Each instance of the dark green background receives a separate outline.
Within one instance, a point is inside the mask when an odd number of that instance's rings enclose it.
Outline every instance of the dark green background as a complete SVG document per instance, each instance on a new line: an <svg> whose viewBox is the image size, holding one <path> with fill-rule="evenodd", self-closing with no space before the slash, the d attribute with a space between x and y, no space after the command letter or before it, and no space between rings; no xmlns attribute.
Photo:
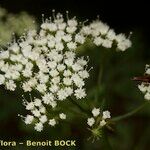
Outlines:
<svg viewBox="0 0 150 150"><path fill-rule="evenodd" d="M35 16L38 22L41 22L41 14L43 13L47 16L51 16L51 10L54 9L65 14L66 9L70 11L69 16L72 16L76 15L81 21L89 18L89 20L95 19L97 15L100 15L100 19L107 23L117 32L124 32L127 36L131 30L133 33L131 39L133 43L133 47L122 53L116 53L115 50L108 50L92 46L84 47L80 55L90 55L90 65L95 68L91 71L91 79L87 81L88 97L88 103L92 109L92 105L101 106L103 98L105 96L105 101L104 108L111 110L112 117L123 114L135 108L144 102L143 96L137 88L137 84L131 80L134 76L138 76L143 74L145 65L150 62L149 29L148 21L149 19L148 10L146 7L146 3L142 2L138 2L131 4L132 3L127 1L113 2L98 0L87 1L69 0L71 1L47 0L4 0L0 1L0 5L5 8L10 12L17 13L21 11L26 11ZM139 113L130 118L120 122L114 125L114 130L113 132L106 130L106 137L104 136L98 141L96 143L92 143L86 140L90 134L86 128L86 120L84 120L78 115L69 114L73 116L69 121L72 123L63 123L54 128L47 128L41 133L34 132L32 128L24 125L20 118L16 117L18 113L22 114L26 113L21 101L21 93L6 91L2 86L0 89L0 139L24 141L26 139L44 140L47 139L76 139L78 145L74 150L111 150L109 149L118 150L148 150L150 146L150 142L149 138L150 134L150 111L149 106L146 107ZM98 69L103 58L104 70L101 86L97 84ZM25 147L20 147L21 150L28 149ZM65 150L72 148L61 148ZM42 148L32 148L37 150ZM59 148L50 148L53 150ZM14 148L6 148L10 150Z"/></svg>

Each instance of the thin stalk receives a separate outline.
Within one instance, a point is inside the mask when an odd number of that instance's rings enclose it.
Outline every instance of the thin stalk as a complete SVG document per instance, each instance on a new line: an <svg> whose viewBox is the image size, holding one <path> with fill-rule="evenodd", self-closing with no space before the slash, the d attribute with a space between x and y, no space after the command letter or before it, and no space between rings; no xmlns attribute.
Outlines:
<svg viewBox="0 0 150 150"><path fill-rule="evenodd" d="M96 87L98 88L98 92L97 90L94 97L96 98L94 98L95 102L97 102L99 98L99 88L101 85L103 73L103 65L101 63L99 66L99 70L97 78L97 86Z"/></svg>
<svg viewBox="0 0 150 150"><path fill-rule="evenodd" d="M71 97L69 100L73 103L71 104L73 104L79 108L79 110L88 116L90 115L91 117L91 113L87 110L85 109L79 104Z"/></svg>
<svg viewBox="0 0 150 150"><path fill-rule="evenodd" d="M98 80L97 83L99 87L100 85L102 80L103 70L103 65L101 64L99 68Z"/></svg>
<svg viewBox="0 0 150 150"><path fill-rule="evenodd" d="M105 149L109 150L113 150L113 149L108 138L108 136L105 130L103 132L103 139L104 137L103 141L104 139Z"/></svg>
<svg viewBox="0 0 150 150"><path fill-rule="evenodd" d="M131 111L130 112L120 116L112 118L111 121L115 122L118 121L128 118L132 116L138 112L146 106L148 102L146 100L146 102L135 109Z"/></svg>

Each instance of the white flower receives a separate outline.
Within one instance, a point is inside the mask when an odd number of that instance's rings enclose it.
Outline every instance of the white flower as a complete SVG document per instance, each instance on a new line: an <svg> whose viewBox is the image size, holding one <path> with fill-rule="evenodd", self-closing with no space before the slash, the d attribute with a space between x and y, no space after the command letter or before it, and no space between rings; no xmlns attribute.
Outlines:
<svg viewBox="0 0 150 150"><path fill-rule="evenodd" d="M90 27L88 26L83 26L81 30L81 33L85 35L90 35L92 31Z"/></svg>
<svg viewBox="0 0 150 150"><path fill-rule="evenodd" d="M93 117L89 118L88 117L87 123L91 128L94 124L96 122L95 126L93 127L96 129L97 129L101 128L107 124L107 119L111 118L110 113L109 111L103 111L101 115L101 113L100 108L96 108L94 107L92 111ZM96 117L99 116L101 117Z"/></svg>
<svg viewBox="0 0 150 150"><path fill-rule="evenodd" d="M67 78L63 78L63 81L64 85L70 86L72 83L72 79L68 77Z"/></svg>
<svg viewBox="0 0 150 150"><path fill-rule="evenodd" d="M132 44L130 40L128 38L127 40L124 34L120 34L116 36L115 40L118 42L117 47L119 50L124 51L128 48L131 47Z"/></svg>
<svg viewBox="0 0 150 150"><path fill-rule="evenodd" d="M75 94L74 94L78 100L79 99L85 98L86 95L85 90L86 89L82 89L80 88L76 90L75 89Z"/></svg>
<svg viewBox="0 0 150 150"><path fill-rule="evenodd" d="M10 81L6 81L5 85L6 83L6 88L11 91L14 91L16 89L16 85L13 80L8 80Z"/></svg>
<svg viewBox="0 0 150 150"><path fill-rule="evenodd" d="M92 111L93 116L96 117L100 114L100 108L94 108Z"/></svg>
<svg viewBox="0 0 150 150"><path fill-rule="evenodd" d="M45 94L42 98L43 102L46 104L50 104L51 101L54 101L54 95L52 93L49 93Z"/></svg>
<svg viewBox="0 0 150 150"><path fill-rule="evenodd" d="M55 126L56 124L56 123L55 119L50 119L49 122L50 127L51 126Z"/></svg>
<svg viewBox="0 0 150 150"><path fill-rule="evenodd" d="M50 75L53 77L57 77L55 76L59 75L59 72L55 69L50 71Z"/></svg>
<svg viewBox="0 0 150 150"><path fill-rule="evenodd" d="M4 84L5 80L5 79L4 75L1 75L0 73L0 85Z"/></svg>
<svg viewBox="0 0 150 150"><path fill-rule="evenodd" d="M128 40L121 42L117 44L117 48L122 51L124 51L129 47L131 47L131 42Z"/></svg>
<svg viewBox="0 0 150 150"><path fill-rule="evenodd" d="M68 25L71 26L77 26L78 23L76 19L71 19L67 21Z"/></svg>
<svg viewBox="0 0 150 150"><path fill-rule="evenodd" d="M73 73L69 70L65 70L63 74L65 77L71 76L72 74Z"/></svg>
<svg viewBox="0 0 150 150"><path fill-rule="evenodd" d="M69 42L73 39L72 38L71 34L67 34L62 37L65 42Z"/></svg>
<svg viewBox="0 0 150 150"><path fill-rule="evenodd" d="M9 57L9 51L2 51L0 54L0 60L3 59L8 59Z"/></svg>
<svg viewBox="0 0 150 150"><path fill-rule="evenodd" d="M36 61L39 57L39 53L37 52L32 51L30 54L29 58L34 61Z"/></svg>
<svg viewBox="0 0 150 150"><path fill-rule="evenodd" d="M56 43L55 47L57 51L61 51L65 48L64 47L63 43L59 42L60 43Z"/></svg>
<svg viewBox="0 0 150 150"><path fill-rule="evenodd" d="M73 51L69 51L65 52L65 54L66 58L70 58L70 59L74 60L76 55Z"/></svg>
<svg viewBox="0 0 150 150"><path fill-rule="evenodd" d="M26 110L33 110L35 107L34 103L32 102L27 102L26 106Z"/></svg>
<svg viewBox="0 0 150 150"><path fill-rule="evenodd" d="M72 95L73 93L73 89L70 87L66 87L65 90L67 97Z"/></svg>
<svg viewBox="0 0 150 150"><path fill-rule="evenodd" d="M27 68L23 70L22 73L24 77L31 77L32 75L32 70L31 69L27 69Z"/></svg>
<svg viewBox="0 0 150 150"><path fill-rule="evenodd" d="M8 79L16 80L20 77L20 73L17 71L16 71L15 67L12 66L11 65L5 74L5 77Z"/></svg>
<svg viewBox="0 0 150 150"><path fill-rule="evenodd" d="M59 90L57 94L58 98L58 100L62 100L61 101L66 99L67 97L66 91L62 89L60 90Z"/></svg>
<svg viewBox="0 0 150 150"><path fill-rule="evenodd" d="M32 91L32 88L30 84L28 83L30 82L26 82L24 83L23 83L22 87L24 91L24 92L28 92L29 90L29 92Z"/></svg>
<svg viewBox="0 0 150 150"><path fill-rule="evenodd" d="M144 94L144 99L146 100L150 100L150 83L149 83L145 81L144 81L139 85L138 86L139 90ZM149 72L150 68L149 70L150 66L148 65L146 65L145 68L145 74L149 74Z"/></svg>
<svg viewBox="0 0 150 150"><path fill-rule="evenodd" d="M37 84L37 79L35 78L30 78L30 80L28 80L28 84L29 83L31 87L35 87Z"/></svg>
<svg viewBox="0 0 150 150"><path fill-rule="evenodd" d="M1 67L1 71L6 73L7 72L9 68L9 64L7 63L5 64Z"/></svg>
<svg viewBox="0 0 150 150"><path fill-rule="evenodd" d="M147 92L144 97L146 100L150 100L150 93Z"/></svg>
<svg viewBox="0 0 150 150"><path fill-rule="evenodd" d="M63 57L63 55L62 54L58 54L57 57L54 58L54 62L55 61L59 63L62 61Z"/></svg>
<svg viewBox="0 0 150 150"><path fill-rule="evenodd" d="M58 71L62 72L66 67L64 64L58 64L57 67Z"/></svg>
<svg viewBox="0 0 150 150"><path fill-rule="evenodd" d="M86 65L87 65L87 61L82 57L83 58L78 58L77 62L75 62L83 67Z"/></svg>
<svg viewBox="0 0 150 150"><path fill-rule="evenodd" d="M23 65L21 64L17 64L14 66L16 71L20 71L21 72L23 68Z"/></svg>
<svg viewBox="0 0 150 150"><path fill-rule="evenodd" d="M50 48L54 48L55 44L55 41L54 40L50 40L49 42L48 40L48 47Z"/></svg>
<svg viewBox="0 0 150 150"><path fill-rule="evenodd" d="M83 69L83 67L77 63L75 63L72 65L72 69L76 72Z"/></svg>
<svg viewBox="0 0 150 150"><path fill-rule="evenodd" d="M57 84L60 83L60 78L61 77L57 76L53 78L52 77L51 81L53 84Z"/></svg>
<svg viewBox="0 0 150 150"><path fill-rule="evenodd" d="M103 43L103 39L100 37L96 37L94 40L94 44L98 46L99 46Z"/></svg>
<svg viewBox="0 0 150 150"><path fill-rule="evenodd" d="M144 93L144 91L145 93L147 89L147 85L146 87L143 83L139 85L138 84L138 89L139 87L140 91Z"/></svg>
<svg viewBox="0 0 150 150"><path fill-rule="evenodd" d="M43 125L40 121L39 123L36 123L34 128L36 131L41 132L43 129Z"/></svg>
<svg viewBox="0 0 150 150"><path fill-rule="evenodd" d="M0 60L0 70L5 64L6 63L2 60Z"/></svg>
<svg viewBox="0 0 150 150"><path fill-rule="evenodd" d="M47 23L45 30L46 29L47 29L52 32L56 31L57 29L57 28L56 24L52 23Z"/></svg>
<svg viewBox="0 0 150 150"><path fill-rule="evenodd" d="M145 67L145 73L150 67L150 65L148 64L146 64Z"/></svg>
<svg viewBox="0 0 150 150"><path fill-rule="evenodd" d="M40 111L37 109L31 111L34 116L36 117L40 117L41 115Z"/></svg>
<svg viewBox="0 0 150 150"><path fill-rule="evenodd" d="M57 65L58 64L54 61L50 61L47 63L49 68L51 69L55 69Z"/></svg>
<svg viewBox="0 0 150 150"><path fill-rule="evenodd" d="M49 76L43 73L39 72L38 76L37 74L37 79L39 79L40 83L44 83L43 84L48 82L49 78Z"/></svg>
<svg viewBox="0 0 150 150"><path fill-rule="evenodd" d="M115 39L118 43L124 41L126 39L125 35L121 33L122 34L118 34Z"/></svg>
<svg viewBox="0 0 150 150"><path fill-rule="evenodd" d="M150 84L148 84L146 88L148 93L150 93Z"/></svg>
<svg viewBox="0 0 150 150"><path fill-rule="evenodd" d="M79 77L79 75L75 74L73 76L72 74L72 79L76 86L80 88L84 86L85 84L82 78Z"/></svg>
<svg viewBox="0 0 150 150"><path fill-rule="evenodd" d="M66 29L67 33L72 34L76 31L77 27L73 27L75 26L71 27L67 27Z"/></svg>
<svg viewBox="0 0 150 150"><path fill-rule="evenodd" d="M64 120L65 118L66 120L66 114L62 113L60 114L59 115L60 119Z"/></svg>
<svg viewBox="0 0 150 150"><path fill-rule="evenodd" d="M109 28L109 26L101 21L97 20L92 23L90 24L92 25L90 25L92 29L97 30L101 33L100 34L104 35L108 32Z"/></svg>
<svg viewBox="0 0 150 150"><path fill-rule="evenodd" d="M69 59L65 59L65 64L69 67L71 67L73 65L73 61L75 61L71 58L67 58Z"/></svg>
<svg viewBox="0 0 150 150"><path fill-rule="evenodd" d="M73 50L75 50L77 48L77 44L72 42L71 42L67 43L67 45L68 49Z"/></svg>
<svg viewBox="0 0 150 150"><path fill-rule="evenodd" d="M102 127L106 125L106 121L105 120L101 120L103 121L100 121L100 126Z"/></svg>
<svg viewBox="0 0 150 150"><path fill-rule="evenodd" d="M81 71L80 70L78 74L80 75L80 77L84 79L89 78L89 73L85 70Z"/></svg>
<svg viewBox="0 0 150 150"><path fill-rule="evenodd" d="M47 122L47 116L46 115L42 115L39 119L41 123L45 124L43 123Z"/></svg>
<svg viewBox="0 0 150 150"><path fill-rule="evenodd" d="M145 73L149 75L150 75L150 68L147 68Z"/></svg>
<svg viewBox="0 0 150 150"><path fill-rule="evenodd" d="M90 127L94 125L95 121L96 120L92 117L90 118L88 118L87 123Z"/></svg>
<svg viewBox="0 0 150 150"><path fill-rule="evenodd" d="M42 104L40 99L36 98L34 101L34 105L38 107L40 107Z"/></svg>
<svg viewBox="0 0 150 150"><path fill-rule="evenodd" d="M58 24L58 29L60 30L64 30L66 27L66 23L60 23L62 24Z"/></svg>
<svg viewBox="0 0 150 150"><path fill-rule="evenodd" d="M80 34L76 34L75 39L75 41L81 44L83 44L85 41L85 37L84 36Z"/></svg>
<svg viewBox="0 0 150 150"><path fill-rule="evenodd" d="M47 88L45 84L38 84L36 88L40 93L45 93Z"/></svg>
<svg viewBox="0 0 150 150"><path fill-rule="evenodd" d="M42 113L45 114L46 112L46 110L44 106L40 106L39 110L41 114Z"/></svg>
<svg viewBox="0 0 150 150"><path fill-rule="evenodd" d="M107 33L107 35L106 35L109 40L114 40L116 38L116 34L113 29L110 29Z"/></svg>
<svg viewBox="0 0 150 150"><path fill-rule="evenodd" d="M12 44L9 48L9 50L13 51L15 53L19 53L20 49L19 45L16 43Z"/></svg>
<svg viewBox="0 0 150 150"><path fill-rule="evenodd" d="M105 119L111 118L110 113L109 111L103 111L103 115L102 118Z"/></svg>
<svg viewBox="0 0 150 150"><path fill-rule="evenodd" d="M112 46L112 41L108 40L103 40L102 45L103 46L106 48L111 48Z"/></svg>
<svg viewBox="0 0 150 150"><path fill-rule="evenodd" d="M34 118L35 117L31 115L27 115L25 118L24 122L26 123L24 124L31 124L33 122Z"/></svg>
<svg viewBox="0 0 150 150"><path fill-rule="evenodd" d="M56 101L50 101L50 106L51 104L52 108L55 108L57 105Z"/></svg>
<svg viewBox="0 0 150 150"><path fill-rule="evenodd" d="M59 86L55 84L52 84L50 88L49 89L52 93L56 93L59 89Z"/></svg>

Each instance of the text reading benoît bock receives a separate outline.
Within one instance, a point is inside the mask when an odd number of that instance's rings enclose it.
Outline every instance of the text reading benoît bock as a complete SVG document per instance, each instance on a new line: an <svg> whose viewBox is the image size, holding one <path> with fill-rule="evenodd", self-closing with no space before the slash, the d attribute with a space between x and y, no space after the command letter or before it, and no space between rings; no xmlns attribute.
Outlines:
<svg viewBox="0 0 150 150"><path fill-rule="evenodd" d="M52 141L48 140L42 141L35 141L27 140L24 142L8 141L0 140L0 147L14 147L18 145L23 145L29 147L38 147L53 146L62 146L60 147L65 146L71 147L76 146L76 141L74 140L56 140Z"/></svg>

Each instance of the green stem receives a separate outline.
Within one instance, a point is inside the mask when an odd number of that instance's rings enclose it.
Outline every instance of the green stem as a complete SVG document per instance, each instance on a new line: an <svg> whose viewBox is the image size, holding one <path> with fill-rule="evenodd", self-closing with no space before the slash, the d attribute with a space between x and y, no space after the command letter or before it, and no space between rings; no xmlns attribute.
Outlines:
<svg viewBox="0 0 150 150"><path fill-rule="evenodd" d="M103 138L104 142L105 148L107 150L113 150L113 149L108 138L108 136L106 132L106 130L104 130L103 132L103 136L104 140Z"/></svg>
<svg viewBox="0 0 150 150"><path fill-rule="evenodd" d="M102 80L103 70L103 65L101 64L99 68L98 81L97 80L98 86L100 86Z"/></svg>
<svg viewBox="0 0 150 150"><path fill-rule="evenodd" d="M69 100L73 103L71 104L73 104L79 108L79 110L88 116L92 114L87 110L85 109L80 105L71 97Z"/></svg>
<svg viewBox="0 0 150 150"><path fill-rule="evenodd" d="M103 85L100 84L102 83L103 69L103 64L100 64L99 67L99 71L98 69L99 73L98 71L97 82L97 87L96 85L98 92L97 90L94 97L96 98L94 98L95 102L97 102L99 98L99 87Z"/></svg>
<svg viewBox="0 0 150 150"><path fill-rule="evenodd" d="M120 116L112 118L111 121L115 122L118 121L125 119L130 117L138 112L146 106L148 102L146 100L146 102L135 109L130 112Z"/></svg>

